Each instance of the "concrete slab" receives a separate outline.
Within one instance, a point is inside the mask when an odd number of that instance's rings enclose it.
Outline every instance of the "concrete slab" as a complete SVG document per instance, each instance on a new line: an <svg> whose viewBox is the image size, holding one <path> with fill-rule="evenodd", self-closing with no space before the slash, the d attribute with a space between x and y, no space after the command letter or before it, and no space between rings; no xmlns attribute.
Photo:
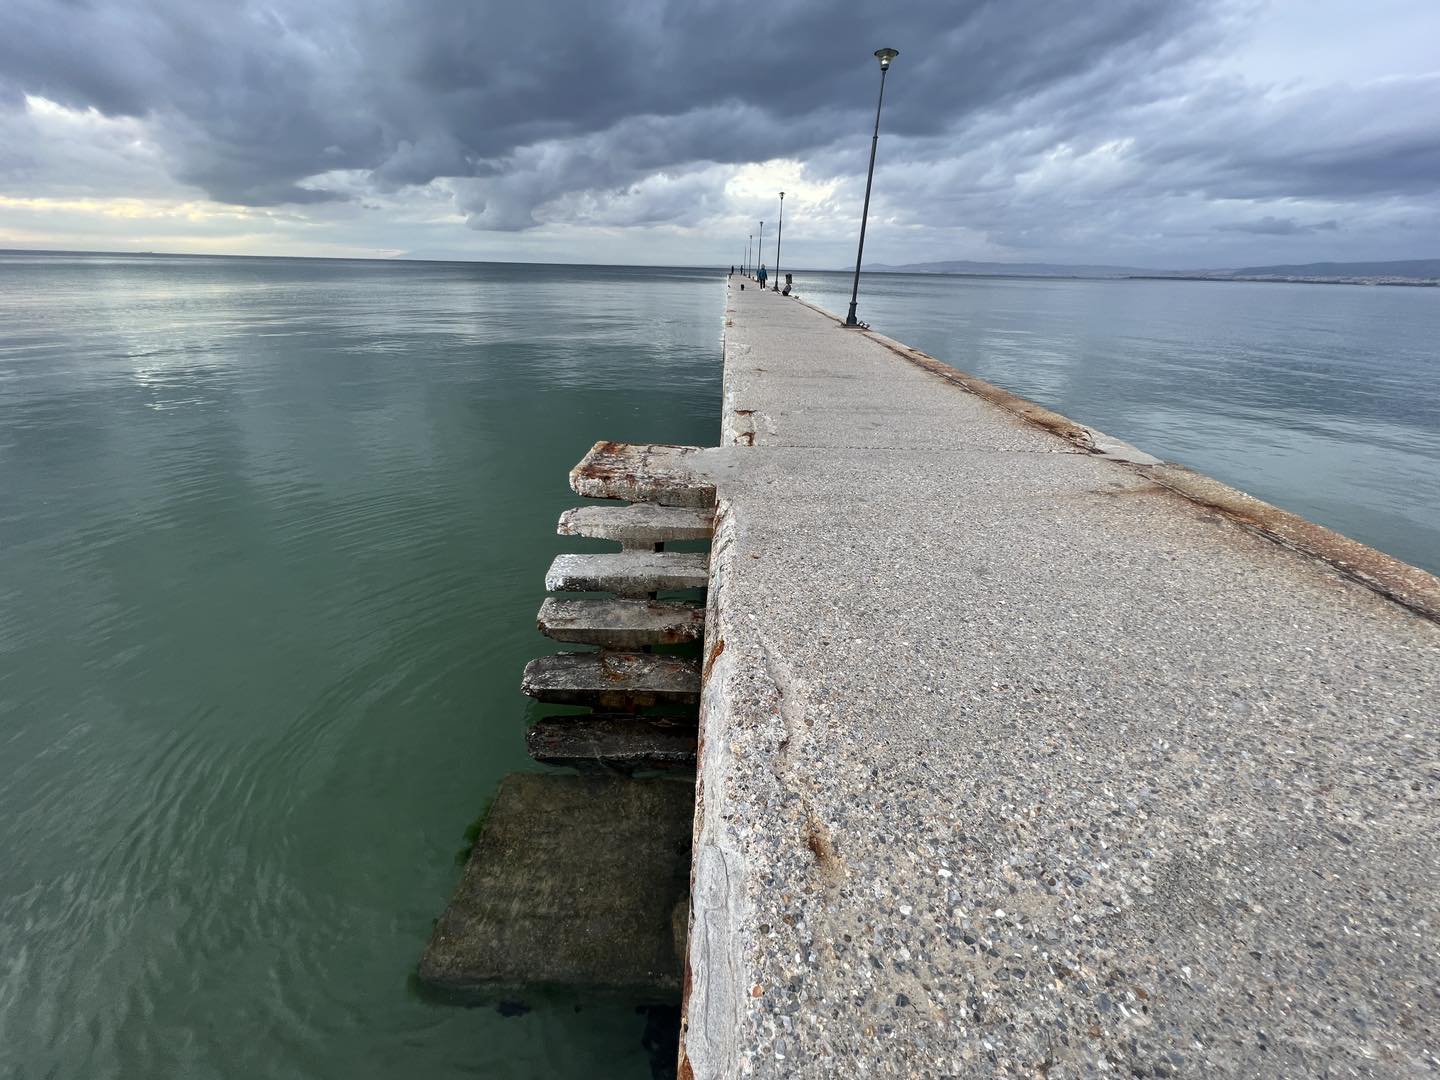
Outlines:
<svg viewBox="0 0 1440 1080"><path fill-rule="evenodd" d="M672 912L685 898L694 789L689 783L543 774L511 774L502 783L455 894L437 923L418 967L421 981L432 988L483 1001L552 987L615 994L646 1001L674 1000L680 992L681 966L675 947Z"/></svg>
<svg viewBox="0 0 1440 1080"><path fill-rule="evenodd" d="M844 331L801 304L751 291L731 293L726 340L726 430L731 466L722 480L709 594L685 1060L695 1076L1412 1076L1440 1071L1440 857L1440 627L1350 571L1268 539L1253 522L1171 490L1160 467L1106 456L1109 439L1037 408L1032 421L909 359L872 335ZM808 365L846 378L756 378ZM863 409L864 439L840 420ZM1423 599L1426 576L1403 579Z"/></svg>
<svg viewBox="0 0 1440 1080"><path fill-rule="evenodd" d="M546 575L545 589L552 591L614 592L634 596L658 591L704 588L708 580L708 554L699 552L634 552L582 554L562 554L555 557Z"/></svg>
<svg viewBox="0 0 1440 1080"><path fill-rule="evenodd" d="M679 657L639 653L604 651L600 652L570 652L537 658L527 663L522 676L522 692L538 700L555 704L585 705L610 709L636 708L668 704L694 705L699 699L700 667L695 661Z"/></svg>
<svg viewBox="0 0 1440 1080"><path fill-rule="evenodd" d="M704 609L698 605L672 601L620 599L568 599L552 597L544 600L537 616L537 629L554 640L622 649L633 649L656 644L678 644L699 641L703 635Z"/></svg>
<svg viewBox="0 0 1440 1080"><path fill-rule="evenodd" d="M715 500L714 481L701 470L705 455L701 448L666 444L632 444L613 442L601 442L596 444L570 472L571 487L577 494L591 498L616 499L692 508L712 508Z"/></svg>
<svg viewBox="0 0 1440 1080"><path fill-rule="evenodd" d="M559 520L557 531L560 535L570 535L612 540L624 543L661 543L669 541L709 539L713 531L713 508L698 509L637 503L624 507L596 506L578 507L565 511Z"/></svg>
<svg viewBox="0 0 1440 1080"><path fill-rule="evenodd" d="M685 718L593 713L542 718L526 731L527 750L532 758L546 764L589 770L624 773L639 771L693 769L696 761L697 729L694 717Z"/></svg>

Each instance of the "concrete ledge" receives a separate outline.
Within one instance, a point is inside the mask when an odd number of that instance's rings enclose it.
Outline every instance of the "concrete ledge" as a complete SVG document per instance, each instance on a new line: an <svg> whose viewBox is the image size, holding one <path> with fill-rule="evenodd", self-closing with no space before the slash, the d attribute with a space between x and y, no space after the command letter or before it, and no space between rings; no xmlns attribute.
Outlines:
<svg viewBox="0 0 1440 1080"><path fill-rule="evenodd" d="M702 509L712 507L715 501L714 483L703 471L704 454L701 448L666 444L631 444L608 441L597 443L570 472L570 485L577 494L596 499L619 499L676 507Z"/></svg>
<svg viewBox="0 0 1440 1080"><path fill-rule="evenodd" d="M631 599L572 599L549 597L544 601L537 615L537 628L544 634L558 641L594 645L618 649L635 649L650 645L690 643L700 640L703 633L704 609L697 605L680 602Z"/></svg>
<svg viewBox="0 0 1440 1080"><path fill-rule="evenodd" d="M703 552L638 552L591 554L562 554L555 556L545 578L545 588L550 591L613 592L631 595L662 591L704 588L708 580L707 557Z"/></svg>
<svg viewBox="0 0 1440 1080"><path fill-rule="evenodd" d="M692 660L674 656L605 650L597 652L569 652L540 657L528 662L522 675L521 692L538 700L556 704L585 705L608 709L628 709L667 704L694 705L699 699L698 665Z"/></svg>
<svg viewBox="0 0 1440 1080"><path fill-rule="evenodd" d="M696 762L696 732L693 718L592 713L585 715L568 715L543 718L531 725L526 735L527 750L534 760L551 765L626 775L638 771L671 771L693 769Z"/></svg>

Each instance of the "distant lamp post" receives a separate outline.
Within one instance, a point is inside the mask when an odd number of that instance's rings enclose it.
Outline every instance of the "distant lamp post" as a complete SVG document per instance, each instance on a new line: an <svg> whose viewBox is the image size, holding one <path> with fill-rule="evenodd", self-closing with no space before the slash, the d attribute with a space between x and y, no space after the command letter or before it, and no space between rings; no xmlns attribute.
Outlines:
<svg viewBox="0 0 1440 1080"><path fill-rule="evenodd" d="M780 204L780 212L777 227L775 283L772 287L772 291L779 292L780 270L780 258L781 242L783 235L783 201L785 193L781 190L779 194Z"/></svg>
<svg viewBox="0 0 1440 1080"><path fill-rule="evenodd" d="M890 64L898 55L897 49L883 48L876 51L873 55L879 60L881 71L880 88L868 170L859 242L852 289L852 296L845 325L849 327L859 326L856 316L858 289L866 228L878 139L878 135L885 80Z"/></svg>
<svg viewBox="0 0 1440 1080"><path fill-rule="evenodd" d="M747 238L746 264L742 269L742 273L748 275L749 271L750 259L751 251L753 246L754 234L749 234Z"/></svg>
<svg viewBox="0 0 1440 1080"><path fill-rule="evenodd" d="M755 266L757 277L760 269L763 264L763 219L759 224Z"/></svg>

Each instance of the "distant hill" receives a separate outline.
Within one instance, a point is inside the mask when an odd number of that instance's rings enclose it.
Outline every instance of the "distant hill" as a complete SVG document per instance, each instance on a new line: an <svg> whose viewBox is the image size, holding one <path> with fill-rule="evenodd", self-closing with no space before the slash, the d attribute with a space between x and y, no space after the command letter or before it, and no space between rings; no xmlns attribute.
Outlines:
<svg viewBox="0 0 1440 1080"><path fill-rule="evenodd" d="M1235 276L1345 277L1396 277L1426 279L1440 278L1440 259L1342 263L1338 262L1250 267L1219 272Z"/></svg>
<svg viewBox="0 0 1440 1080"><path fill-rule="evenodd" d="M987 262L975 261L941 261L898 265L870 264L864 268L870 272L991 276L1073 277L1100 278L1157 277L1207 278L1387 279L1440 280L1440 259L1364 262L1331 262L1289 265L1257 266L1232 269L1164 270L1109 265Z"/></svg>

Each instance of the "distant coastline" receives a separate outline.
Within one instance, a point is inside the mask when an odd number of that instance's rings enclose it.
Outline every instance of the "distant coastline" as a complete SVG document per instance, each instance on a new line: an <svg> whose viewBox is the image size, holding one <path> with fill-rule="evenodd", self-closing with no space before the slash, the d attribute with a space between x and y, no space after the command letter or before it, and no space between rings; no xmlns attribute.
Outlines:
<svg viewBox="0 0 1440 1080"><path fill-rule="evenodd" d="M1317 284L1440 286L1440 259L1378 262L1322 263L1244 267L1231 269L1173 270L1124 266L1051 264L1047 263L992 263L968 261L946 261L898 265L875 264L865 268L868 272L926 274L981 277L1126 280L1184 280L1274 282Z"/></svg>
<svg viewBox="0 0 1440 1080"><path fill-rule="evenodd" d="M1306 284L1386 286L1430 287L1440 286L1440 279L1428 278L1402 278L1359 276L1347 277L1229 274L1221 275L1171 273L1125 275L1127 280L1167 280L1233 282L1297 283Z"/></svg>

